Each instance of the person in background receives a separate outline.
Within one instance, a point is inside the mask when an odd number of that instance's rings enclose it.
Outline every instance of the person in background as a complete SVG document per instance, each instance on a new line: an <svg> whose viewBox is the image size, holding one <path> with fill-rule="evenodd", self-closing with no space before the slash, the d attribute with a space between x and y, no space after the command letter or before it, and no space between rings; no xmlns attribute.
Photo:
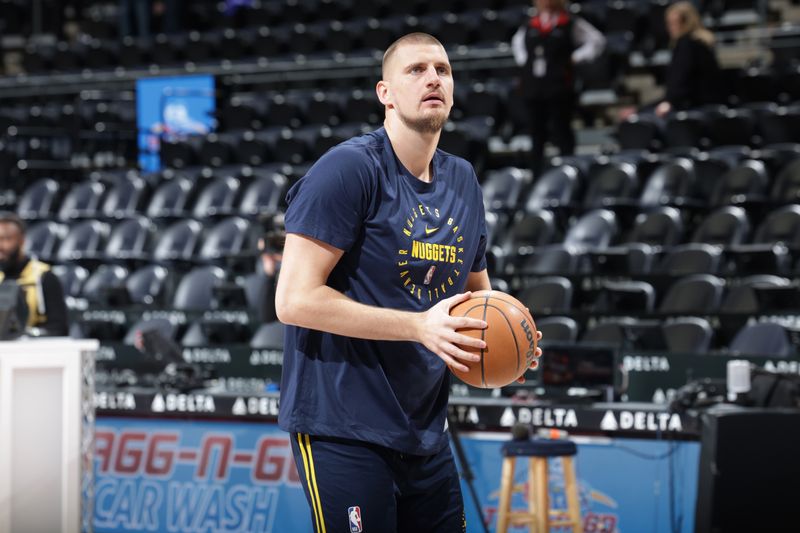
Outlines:
<svg viewBox="0 0 800 533"><path fill-rule="evenodd" d="M119 12L118 16L120 37L122 38L130 36L146 38L150 36L151 28L151 18L152 4L151 0L120 0L118 8Z"/></svg>
<svg viewBox="0 0 800 533"><path fill-rule="evenodd" d="M575 136L571 124L576 103L574 64L595 60L604 50L606 41L602 34L584 19L573 16L566 10L566 0L534 0L535 15L517 30L512 39L512 49L516 63L521 67L521 87L529 108L532 140L532 161L534 174L538 176L543 169L545 143L551 139L557 145L562 156L573 154L575 146Z"/></svg>
<svg viewBox="0 0 800 533"><path fill-rule="evenodd" d="M13 280L22 288L28 308L27 329L36 328L40 335L63 336L68 335L68 322L66 305L62 287L58 278L51 272L48 264L26 256L24 252L25 234L25 224L17 215L7 212L0 212L0 281Z"/></svg>
<svg viewBox="0 0 800 533"><path fill-rule="evenodd" d="M286 237L282 215L276 215L271 222L271 227L259 241L258 246L260 253L260 262L261 270L265 274L263 282L259 284L259 292L258 299L260 303L259 310L259 318L261 322L267 323L277 321L277 316L275 305L275 291L280 270L284 245Z"/></svg>
<svg viewBox="0 0 800 533"><path fill-rule="evenodd" d="M680 110L722 102L721 73L714 51L715 39L712 33L702 25L700 14L693 4L687 1L680 1L669 6L665 12L666 26L672 42L672 57L666 73L666 94L664 100L655 106L655 115L663 117L673 110Z"/></svg>

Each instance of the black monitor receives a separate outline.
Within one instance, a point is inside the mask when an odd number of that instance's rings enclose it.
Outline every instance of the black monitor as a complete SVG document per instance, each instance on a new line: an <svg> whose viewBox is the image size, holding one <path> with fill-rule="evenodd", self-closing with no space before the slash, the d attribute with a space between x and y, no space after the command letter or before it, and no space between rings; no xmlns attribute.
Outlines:
<svg viewBox="0 0 800 533"><path fill-rule="evenodd" d="M0 340L11 340L20 336L24 331L28 316L28 310L22 289L13 281L5 281L0 284Z"/></svg>
<svg viewBox="0 0 800 533"><path fill-rule="evenodd" d="M543 348L546 352L540 360L540 384L547 388L574 388L597 389L613 387L615 375L615 350L611 347L599 345L564 344L548 344Z"/></svg>

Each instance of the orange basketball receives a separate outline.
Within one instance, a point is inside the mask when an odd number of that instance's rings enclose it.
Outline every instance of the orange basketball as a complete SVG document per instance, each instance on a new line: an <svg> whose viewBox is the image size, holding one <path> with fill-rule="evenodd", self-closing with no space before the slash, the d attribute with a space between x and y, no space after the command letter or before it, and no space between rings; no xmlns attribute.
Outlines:
<svg viewBox="0 0 800 533"><path fill-rule="evenodd" d="M481 350L463 346L464 350L480 354L481 359L477 362L459 361L470 369L467 373L451 369L454 374L469 385L482 388L493 388L505 386L517 380L531 365L537 345L537 330L532 317L524 305L512 296L499 291L473 291L471 298L453 307L450 311L450 315L456 317L466 316L483 320L489 325L484 330L468 328L458 331L463 334L484 340L487 348Z"/></svg>

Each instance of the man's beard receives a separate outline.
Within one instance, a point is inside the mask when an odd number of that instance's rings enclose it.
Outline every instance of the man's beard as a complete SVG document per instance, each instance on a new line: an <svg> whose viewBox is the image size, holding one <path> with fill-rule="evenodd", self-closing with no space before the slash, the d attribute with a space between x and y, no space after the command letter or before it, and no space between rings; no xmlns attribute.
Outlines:
<svg viewBox="0 0 800 533"><path fill-rule="evenodd" d="M8 256L4 259L0 259L0 270L7 273L16 271L19 267L23 260L23 256L21 248L16 249L11 251Z"/></svg>
<svg viewBox="0 0 800 533"><path fill-rule="evenodd" d="M439 133L448 119L449 113L430 113L416 118L412 118L404 114L398 110L398 116L405 125L416 132L426 134L432 134Z"/></svg>

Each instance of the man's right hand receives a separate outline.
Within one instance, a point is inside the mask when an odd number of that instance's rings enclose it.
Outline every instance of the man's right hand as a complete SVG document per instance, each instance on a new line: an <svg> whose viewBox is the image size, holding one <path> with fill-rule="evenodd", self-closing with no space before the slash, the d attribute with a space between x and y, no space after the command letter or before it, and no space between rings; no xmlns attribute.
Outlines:
<svg viewBox="0 0 800 533"><path fill-rule="evenodd" d="M486 342L460 333L455 330L467 328L484 329L488 326L485 321L473 318L463 317L452 317L449 313L452 307L470 298L471 292L465 292L441 301L426 311L419 314L417 329L417 340L438 356L451 368L466 372L470 370L460 361L475 362L481 361L479 355L465 351L462 347L468 347L482 349L486 347Z"/></svg>

